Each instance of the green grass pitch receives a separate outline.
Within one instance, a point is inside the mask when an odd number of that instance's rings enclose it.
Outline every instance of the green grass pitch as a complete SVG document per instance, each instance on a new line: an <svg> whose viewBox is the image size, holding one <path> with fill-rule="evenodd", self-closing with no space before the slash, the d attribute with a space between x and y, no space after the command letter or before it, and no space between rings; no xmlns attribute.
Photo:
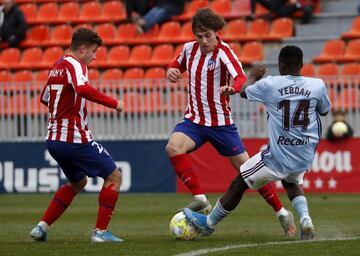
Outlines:
<svg viewBox="0 0 360 256"><path fill-rule="evenodd" d="M193 252L203 249L207 250L215 248L228 248L217 251L210 251L207 255L277 255L315 255L319 256L338 255L344 256L360 254L360 195L332 195L316 194L308 195L310 210L316 230L316 242L295 243L297 239L288 239L283 236L281 226L270 208L261 197L254 193L245 194L239 207L219 225L217 231L210 237L198 237L193 241L177 241L169 233L168 224L177 209L188 203L190 196L182 194L126 194L120 195L116 210L109 228L115 235L118 235L126 241L120 244L91 244L89 238L96 220L97 208L97 194L80 194L67 211L53 226L50 231L47 243L37 243L32 241L29 236L29 232L38 221L50 199L51 195L30 194L26 195L0 195L0 255L4 256L9 255L24 256L29 255L62 255L152 255L202 255ZM291 209L289 202L283 193L281 198L287 208ZM219 195L210 195L213 204ZM356 238L353 240L341 240L341 239ZM335 239L330 241L326 239Z"/></svg>

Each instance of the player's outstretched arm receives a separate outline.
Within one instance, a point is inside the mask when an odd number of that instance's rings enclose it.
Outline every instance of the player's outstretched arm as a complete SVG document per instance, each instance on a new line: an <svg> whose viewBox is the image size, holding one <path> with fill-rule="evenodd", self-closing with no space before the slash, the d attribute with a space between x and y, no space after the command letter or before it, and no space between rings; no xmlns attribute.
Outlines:
<svg viewBox="0 0 360 256"><path fill-rule="evenodd" d="M246 93L246 88L262 78L265 75L266 71L266 67L263 65L257 65L251 69L247 82L243 85L241 90L240 93L241 97L246 98L247 98Z"/></svg>
<svg viewBox="0 0 360 256"><path fill-rule="evenodd" d="M123 104L119 103L119 101L108 96L104 94L87 84L79 86L75 87L77 93L82 97L92 102L93 102L115 109L119 111L121 111L123 107Z"/></svg>
<svg viewBox="0 0 360 256"><path fill-rule="evenodd" d="M180 70L177 68L168 68L167 70L166 77L170 82L174 82L174 83L183 78L182 77Z"/></svg>

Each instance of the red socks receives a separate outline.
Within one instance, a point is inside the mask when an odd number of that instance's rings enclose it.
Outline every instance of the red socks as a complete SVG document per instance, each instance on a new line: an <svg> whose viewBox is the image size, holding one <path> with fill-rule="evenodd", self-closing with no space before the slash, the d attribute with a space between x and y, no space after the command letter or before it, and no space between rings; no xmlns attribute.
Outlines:
<svg viewBox="0 0 360 256"><path fill-rule="evenodd" d="M50 225L56 221L62 214L71 203L76 194L75 194L70 185L66 184L59 188L57 192L55 194L49 206L41 220L45 222L49 225Z"/></svg>
<svg viewBox="0 0 360 256"><path fill-rule="evenodd" d="M109 188L105 188L103 187L99 195L99 206L97 220L96 225L96 229L102 230L106 230L109 223L111 219L118 197L119 192L113 190Z"/></svg>
<svg viewBox="0 0 360 256"><path fill-rule="evenodd" d="M275 212L278 212L283 206L280 200L275 191L272 183L268 183L268 184L259 189L258 191L261 195L266 201L269 205L271 205Z"/></svg>
<svg viewBox="0 0 360 256"><path fill-rule="evenodd" d="M178 177L183 183L191 192L193 196L199 194L203 194L203 192L201 188L196 175L192 167L192 165L188 155L186 154L181 154L169 158L175 171Z"/></svg>

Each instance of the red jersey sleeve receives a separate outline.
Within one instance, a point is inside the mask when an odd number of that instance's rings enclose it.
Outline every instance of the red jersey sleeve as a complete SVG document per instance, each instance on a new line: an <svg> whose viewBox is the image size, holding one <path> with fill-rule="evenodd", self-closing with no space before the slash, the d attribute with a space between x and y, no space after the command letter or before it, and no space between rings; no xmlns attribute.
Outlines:
<svg viewBox="0 0 360 256"><path fill-rule="evenodd" d="M117 108L118 101L100 92L94 88L89 85L88 79L86 74L87 70L86 66L71 58L67 67L67 73L69 82L73 85L73 87L77 94L86 99L93 102L98 103L111 108Z"/></svg>
<svg viewBox="0 0 360 256"><path fill-rule="evenodd" d="M187 68L186 67L186 51L185 47L183 47L180 53L174 61L170 63L167 67L167 69L171 68L175 68L179 69L181 73L183 73L185 72Z"/></svg>

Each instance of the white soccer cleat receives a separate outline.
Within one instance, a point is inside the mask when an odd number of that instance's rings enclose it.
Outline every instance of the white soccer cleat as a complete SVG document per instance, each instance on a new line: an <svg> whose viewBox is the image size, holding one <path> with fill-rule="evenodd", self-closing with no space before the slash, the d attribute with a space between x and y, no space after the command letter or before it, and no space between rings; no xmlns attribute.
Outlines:
<svg viewBox="0 0 360 256"><path fill-rule="evenodd" d="M296 225L294 221L294 217L292 213L290 211L286 210L287 214L285 215L281 215L279 216L279 220L281 224L284 231L286 237L287 236L291 237L295 236L296 232Z"/></svg>
<svg viewBox="0 0 360 256"><path fill-rule="evenodd" d="M310 240L314 239L315 236L314 227L310 218L304 218L300 224L301 228L301 234L300 238L303 240Z"/></svg>
<svg viewBox="0 0 360 256"><path fill-rule="evenodd" d="M91 238L91 242L99 243L108 242L123 242L123 239L117 237L113 235L110 231L106 230L95 230L92 235Z"/></svg>
<svg viewBox="0 0 360 256"><path fill-rule="evenodd" d="M31 230L30 235L35 241L38 241L43 242L47 241L47 231L42 228L42 226L38 225L36 226Z"/></svg>
<svg viewBox="0 0 360 256"><path fill-rule="evenodd" d="M183 208L187 208L193 211L194 212L202 213L207 214L211 212L212 208L211 203L210 204L209 200L203 201L199 199L195 198L194 197L193 201L192 201L186 206ZM179 209L182 210L184 209Z"/></svg>

